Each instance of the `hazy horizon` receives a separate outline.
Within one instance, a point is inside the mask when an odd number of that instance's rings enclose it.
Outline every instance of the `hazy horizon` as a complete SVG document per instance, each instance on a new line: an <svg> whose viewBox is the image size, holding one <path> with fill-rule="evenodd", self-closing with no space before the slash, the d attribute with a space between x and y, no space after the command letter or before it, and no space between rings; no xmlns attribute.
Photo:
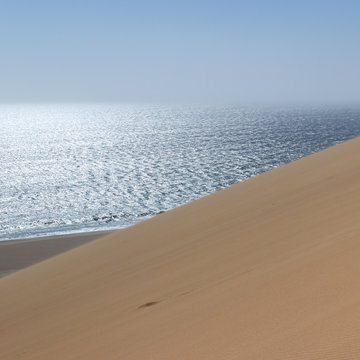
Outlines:
<svg viewBox="0 0 360 360"><path fill-rule="evenodd" d="M236 104L358 104L360 87L360 49L356 46L359 36L358 16L360 4L354 1L304 1L300 3L291 1L207 1L174 3L161 1L137 1L130 4L116 1L65 1L60 2L51 1L19 1L0 4L0 36L1 42L0 73L1 78L0 103L65 102L221 103Z"/></svg>

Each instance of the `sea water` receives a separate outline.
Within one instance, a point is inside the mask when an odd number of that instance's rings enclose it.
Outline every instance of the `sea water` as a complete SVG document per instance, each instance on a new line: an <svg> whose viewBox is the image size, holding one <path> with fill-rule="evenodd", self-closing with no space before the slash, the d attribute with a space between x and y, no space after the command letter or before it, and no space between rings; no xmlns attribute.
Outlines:
<svg viewBox="0 0 360 360"><path fill-rule="evenodd" d="M270 108L154 105L124 104L9 104L0 106L0 240L68 233L112 229L125 227L266 171L351 138L360 135L360 108L329 108L325 107L301 108L278 107Z"/></svg>

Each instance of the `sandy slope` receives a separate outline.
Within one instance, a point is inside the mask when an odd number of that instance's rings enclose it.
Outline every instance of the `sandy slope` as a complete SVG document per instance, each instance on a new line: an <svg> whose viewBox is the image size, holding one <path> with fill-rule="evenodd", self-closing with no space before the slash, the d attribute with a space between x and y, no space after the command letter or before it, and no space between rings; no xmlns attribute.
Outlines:
<svg viewBox="0 0 360 360"><path fill-rule="evenodd" d="M0 359L142 359L146 360L193 359L275 359L359 359L360 352L360 138L351 141L293 163L189 204L122 231L93 242L9 276L0 280Z"/></svg>

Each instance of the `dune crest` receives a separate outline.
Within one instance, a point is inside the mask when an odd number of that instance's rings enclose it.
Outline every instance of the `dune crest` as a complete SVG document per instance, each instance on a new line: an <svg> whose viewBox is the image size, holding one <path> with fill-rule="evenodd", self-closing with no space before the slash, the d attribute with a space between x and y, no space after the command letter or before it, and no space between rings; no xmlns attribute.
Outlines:
<svg viewBox="0 0 360 360"><path fill-rule="evenodd" d="M360 159L360 138L356 138L208 196L25 269L0 280L0 359L119 359L123 360L148 359L207 359L354 359L360 357L360 292L358 284L360 273Z"/></svg>

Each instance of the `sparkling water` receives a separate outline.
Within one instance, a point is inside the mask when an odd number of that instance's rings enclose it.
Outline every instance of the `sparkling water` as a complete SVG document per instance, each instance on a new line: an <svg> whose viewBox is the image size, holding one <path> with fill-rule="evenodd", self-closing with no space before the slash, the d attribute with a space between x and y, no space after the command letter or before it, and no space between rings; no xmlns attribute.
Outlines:
<svg viewBox="0 0 360 360"><path fill-rule="evenodd" d="M0 240L66 233L122 228L210 193L353 137L360 135L360 108L266 108L172 106L120 104L63 104L15 105L0 105Z"/></svg>

